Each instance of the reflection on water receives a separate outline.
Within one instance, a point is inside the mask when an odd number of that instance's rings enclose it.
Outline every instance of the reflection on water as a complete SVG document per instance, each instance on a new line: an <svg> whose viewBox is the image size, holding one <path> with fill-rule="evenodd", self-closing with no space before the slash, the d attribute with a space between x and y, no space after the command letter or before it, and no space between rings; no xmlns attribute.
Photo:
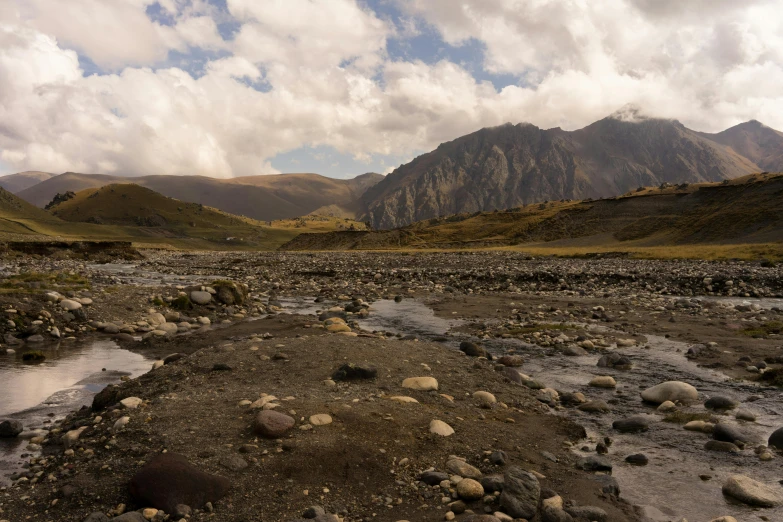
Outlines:
<svg viewBox="0 0 783 522"><path fill-rule="evenodd" d="M22 362L23 348L11 355L0 355L0 416L20 420L28 433L51 425L71 412L91 403L93 395L109 384L118 382L122 376L136 377L150 370L152 362L141 355L122 349L111 340L101 340L88 343L64 342L35 348L45 354L46 361L34 364ZM21 469L28 440L18 439L0 439L0 486L8 484L8 475Z"/></svg>
<svg viewBox="0 0 783 522"><path fill-rule="evenodd" d="M18 350L16 354L0 356L0 417L38 405L57 392L75 385L89 376L103 370L119 370L135 377L150 369L150 363L143 356L119 348L112 340L102 340L84 344L75 344L71 342L64 342L39 348L46 356L46 360L39 363L27 363L22 361L23 349ZM92 391L96 391L106 384L96 380L81 385ZM118 375L112 371L106 376L117 381Z"/></svg>

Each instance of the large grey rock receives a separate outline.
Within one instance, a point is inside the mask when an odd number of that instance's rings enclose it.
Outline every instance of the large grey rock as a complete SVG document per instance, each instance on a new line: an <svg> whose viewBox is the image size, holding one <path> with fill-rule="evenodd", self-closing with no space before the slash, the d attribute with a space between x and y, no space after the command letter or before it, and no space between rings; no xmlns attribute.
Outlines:
<svg viewBox="0 0 783 522"><path fill-rule="evenodd" d="M111 522L148 522L141 513L135 511L131 511L118 516L111 519Z"/></svg>
<svg viewBox="0 0 783 522"><path fill-rule="evenodd" d="M656 404L660 404L666 401L687 403L696 401L698 398L698 392L696 388L689 384L679 381L667 381L647 389L641 392L642 400Z"/></svg>
<svg viewBox="0 0 783 522"><path fill-rule="evenodd" d="M773 432L770 436L768 440L768 444L769 446L779 450L783 450L783 427Z"/></svg>
<svg viewBox="0 0 783 522"><path fill-rule="evenodd" d="M0 421L0 438L14 438L18 436L24 429L23 425L20 421L14 420L6 420Z"/></svg>
<svg viewBox="0 0 783 522"><path fill-rule="evenodd" d="M715 396L707 400L704 404L705 408L716 410L729 410L734 409L738 406L738 402L730 398L721 396Z"/></svg>
<svg viewBox="0 0 783 522"><path fill-rule="evenodd" d="M540 485L536 476L516 466L510 466L504 474L504 486L503 491L500 497L500 503L505 513L515 518L532 519L536 514L541 493Z"/></svg>
<svg viewBox="0 0 783 522"><path fill-rule="evenodd" d="M738 441L745 443L751 442L751 437L738 428L724 423L719 423L714 426L712 434L712 438L717 441L721 441L735 443Z"/></svg>
<svg viewBox="0 0 783 522"><path fill-rule="evenodd" d="M772 487L742 475L733 475L724 484L722 490L724 494L748 505L762 507L774 507L780 505L783 500L783 496L779 487Z"/></svg>
<svg viewBox="0 0 783 522"><path fill-rule="evenodd" d="M109 522L109 518L102 512L93 512L84 519L83 522Z"/></svg>
<svg viewBox="0 0 783 522"><path fill-rule="evenodd" d="M130 495L138 505L153 507L172 514L179 504L186 505L199 510L208 502L215 502L224 496L229 490L230 482L222 477L206 473L189 464L184 456L172 453L164 453L154 457L132 477L129 486Z"/></svg>
<svg viewBox="0 0 783 522"><path fill-rule="evenodd" d="M464 478L479 479L482 477L482 471L460 459L452 458L447 461L446 465L446 469L453 474L458 475Z"/></svg>
<svg viewBox="0 0 783 522"><path fill-rule="evenodd" d="M212 295L208 292L204 291L197 291L199 290L190 292L190 298L192 302L201 305L205 305L210 303L212 299Z"/></svg>
<svg viewBox="0 0 783 522"><path fill-rule="evenodd" d="M639 416L635 416L629 418L617 420L613 422L613 427L614 429L623 433L636 433L646 431L649 429L649 422L645 417Z"/></svg>

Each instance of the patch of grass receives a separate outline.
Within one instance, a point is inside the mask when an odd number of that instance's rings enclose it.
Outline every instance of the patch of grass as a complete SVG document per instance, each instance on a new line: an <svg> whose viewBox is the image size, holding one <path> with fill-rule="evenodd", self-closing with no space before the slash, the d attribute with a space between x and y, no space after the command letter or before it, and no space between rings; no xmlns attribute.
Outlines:
<svg viewBox="0 0 783 522"><path fill-rule="evenodd" d="M166 305L165 301L164 301L158 297L156 297L152 299L152 304L158 307L161 307L166 306Z"/></svg>
<svg viewBox="0 0 783 522"><path fill-rule="evenodd" d="M193 305L189 297L185 295L183 295L176 298L170 303L170 307L174 309L182 311L189 310L193 309Z"/></svg>
<svg viewBox="0 0 783 522"><path fill-rule="evenodd" d="M761 380L769 383L776 386L783 386L783 368L775 368L766 371L761 374Z"/></svg>
<svg viewBox="0 0 783 522"><path fill-rule="evenodd" d="M765 338L772 334L780 334L783 330L783 322L775 321L771 321L757 327L744 329L740 331L744 335L755 338Z"/></svg>
<svg viewBox="0 0 783 522"><path fill-rule="evenodd" d="M24 273L13 275L0 279L0 294L31 294L49 290L54 290L62 292L84 290L90 289L91 285L89 280L78 274L69 274L61 272L50 272L46 273L32 272L24 272Z"/></svg>
<svg viewBox="0 0 783 522"><path fill-rule="evenodd" d="M709 421L712 415L709 413L699 413L693 412L693 413L677 411L666 416L663 420L667 422L679 424L686 424L692 421Z"/></svg>
<svg viewBox="0 0 783 522"><path fill-rule="evenodd" d="M40 351L30 351L22 354L22 360L28 362L40 362L46 359L45 355Z"/></svg>

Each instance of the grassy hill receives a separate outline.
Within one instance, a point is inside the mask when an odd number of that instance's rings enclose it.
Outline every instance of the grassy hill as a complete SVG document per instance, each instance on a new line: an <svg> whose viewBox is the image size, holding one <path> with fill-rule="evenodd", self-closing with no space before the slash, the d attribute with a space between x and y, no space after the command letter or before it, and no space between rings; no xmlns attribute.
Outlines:
<svg viewBox="0 0 783 522"><path fill-rule="evenodd" d="M321 235L303 234L281 248L287 250L518 248L537 253L570 254L616 251L655 251L662 253L677 246L685 255L688 245L727 252L742 258L742 249L775 257L783 255L783 175L764 173L745 176L731 181L638 189L623 196L597 200L544 202L497 212L481 212L431 219L390 231L362 232L335 232ZM757 244L752 250L742 245Z"/></svg>
<svg viewBox="0 0 783 522"><path fill-rule="evenodd" d="M351 218L356 214L361 196L367 188L383 178L377 174L365 174L352 179L335 179L313 174L291 174L252 176L228 179L219 179L202 176L171 176L155 175L132 178L94 174L64 173L21 191L17 194L30 203L43 208L59 193L72 192L114 184L132 183L180 200L203 204L229 213L264 221L293 218L306 215L324 206L335 204L347 209Z"/></svg>
<svg viewBox="0 0 783 522"><path fill-rule="evenodd" d="M0 240L30 240L129 241L138 247L154 247L188 249L259 250L273 250L302 232L316 232L346 229L354 222L338 218L312 217L274 222L270 225L248 218L233 215L195 203L189 203L166 197L146 188L131 184L115 184L102 187L82 190L53 206L48 212L38 208L0 188Z"/></svg>

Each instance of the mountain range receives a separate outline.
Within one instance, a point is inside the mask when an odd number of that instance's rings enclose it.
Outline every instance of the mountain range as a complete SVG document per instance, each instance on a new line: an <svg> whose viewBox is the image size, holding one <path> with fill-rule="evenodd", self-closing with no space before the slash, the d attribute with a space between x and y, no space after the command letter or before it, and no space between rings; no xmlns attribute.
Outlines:
<svg viewBox="0 0 783 522"><path fill-rule="evenodd" d="M363 219L378 229L389 229L447 215L504 209L549 201L593 199L618 196L643 186L713 182L765 171L783 171L783 134L754 120L715 134L693 131L676 120L646 117L637 107L625 108L580 130L568 131L559 128L543 129L528 123L486 128L443 144L384 176L368 173L346 181L313 174L289 174L222 179L199 176L171 176L155 175L132 178L94 174L65 173L58 176L27 172L0 178L0 185L38 207L44 207L57 194L129 181L181 201L204 204L234 214L266 221L315 214Z"/></svg>
<svg viewBox="0 0 783 522"><path fill-rule="evenodd" d="M444 144L395 170L363 195L362 201L366 217L375 228L388 229L431 218L453 214L511 208L527 204L555 200L612 197L643 186L657 186L663 183L694 183L736 178L754 172L783 170L783 134L755 121L744 123L717 134L700 133L687 128L676 120L646 118L637 111L625 110L576 131L565 131L559 128L545 130L530 124L506 125L484 129Z"/></svg>

